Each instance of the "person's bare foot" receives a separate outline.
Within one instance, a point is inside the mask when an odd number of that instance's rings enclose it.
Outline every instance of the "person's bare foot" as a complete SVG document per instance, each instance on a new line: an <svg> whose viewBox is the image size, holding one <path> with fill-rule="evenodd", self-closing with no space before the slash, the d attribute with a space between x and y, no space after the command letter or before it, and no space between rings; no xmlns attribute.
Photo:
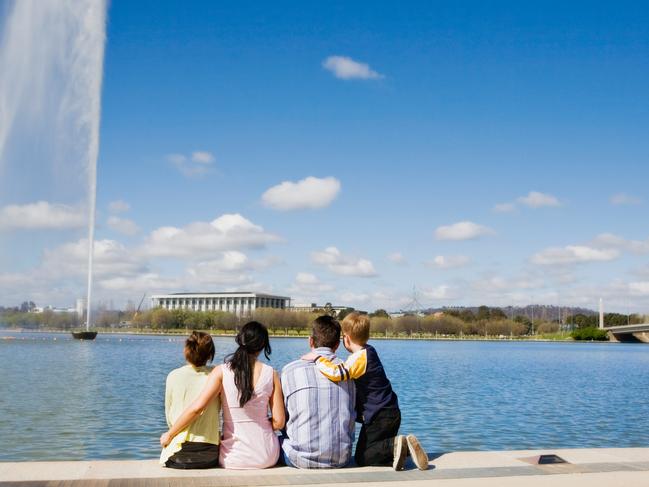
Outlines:
<svg viewBox="0 0 649 487"><path fill-rule="evenodd" d="M412 457L413 461L419 470L428 470L428 456L422 447L415 435L410 434L406 436L406 441L411 458Z"/></svg>

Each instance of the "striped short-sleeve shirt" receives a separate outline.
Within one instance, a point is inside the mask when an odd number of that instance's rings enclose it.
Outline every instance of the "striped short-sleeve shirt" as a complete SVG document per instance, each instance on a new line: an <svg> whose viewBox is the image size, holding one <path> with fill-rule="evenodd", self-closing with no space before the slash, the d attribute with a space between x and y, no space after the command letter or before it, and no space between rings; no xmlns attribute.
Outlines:
<svg viewBox="0 0 649 487"><path fill-rule="evenodd" d="M282 371L281 379L287 414L286 433L288 437L284 440L282 448L292 464L300 468L342 468L350 462L354 436L355 402L355 388L354 381L332 382L317 370L313 362L298 360L287 364ZM342 363L329 348L321 347L314 350L318 354L335 363Z"/></svg>

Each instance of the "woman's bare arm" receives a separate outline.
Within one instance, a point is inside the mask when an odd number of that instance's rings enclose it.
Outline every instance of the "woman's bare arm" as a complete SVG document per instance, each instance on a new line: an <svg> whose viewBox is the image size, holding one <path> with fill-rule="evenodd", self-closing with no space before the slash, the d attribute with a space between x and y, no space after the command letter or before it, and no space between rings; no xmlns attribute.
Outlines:
<svg viewBox="0 0 649 487"><path fill-rule="evenodd" d="M166 447L176 435L182 431L194 421L217 395L221 392L222 380L223 376L221 366L216 366L209 375L207 382L200 395L192 404L185 409L181 415L169 430L161 436L160 441L162 447Z"/></svg>
<svg viewBox="0 0 649 487"><path fill-rule="evenodd" d="M279 375L277 371L273 371L273 392L270 398L270 404L272 417L271 419L273 430L281 430L285 425L285 408L281 384Z"/></svg>

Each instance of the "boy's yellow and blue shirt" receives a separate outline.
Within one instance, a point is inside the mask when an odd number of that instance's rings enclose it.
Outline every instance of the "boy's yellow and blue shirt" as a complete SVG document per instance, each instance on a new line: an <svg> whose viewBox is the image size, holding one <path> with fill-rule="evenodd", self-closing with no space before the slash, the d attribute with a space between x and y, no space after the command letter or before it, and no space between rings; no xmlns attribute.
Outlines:
<svg viewBox="0 0 649 487"><path fill-rule="evenodd" d="M369 424L378 411L385 408L398 408L398 398L391 385L376 351L373 346L366 344L364 348L350 355L343 364L337 364L321 356L317 357L315 362L318 370L329 379L336 382L348 380L354 380L356 385L356 403L357 421L365 424Z"/></svg>

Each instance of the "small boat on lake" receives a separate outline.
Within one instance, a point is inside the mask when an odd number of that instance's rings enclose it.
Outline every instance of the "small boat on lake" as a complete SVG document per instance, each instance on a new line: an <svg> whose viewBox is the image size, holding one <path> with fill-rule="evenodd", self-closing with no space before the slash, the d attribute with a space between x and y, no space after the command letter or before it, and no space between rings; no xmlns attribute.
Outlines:
<svg viewBox="0 0 649 487"><path fill-rule="evenodd" d="M93 340L95 339L97 335L97 331L91 331L87 330L85 331L80 331L72 332L72 335L74 339L83 340Z"/></svg>

